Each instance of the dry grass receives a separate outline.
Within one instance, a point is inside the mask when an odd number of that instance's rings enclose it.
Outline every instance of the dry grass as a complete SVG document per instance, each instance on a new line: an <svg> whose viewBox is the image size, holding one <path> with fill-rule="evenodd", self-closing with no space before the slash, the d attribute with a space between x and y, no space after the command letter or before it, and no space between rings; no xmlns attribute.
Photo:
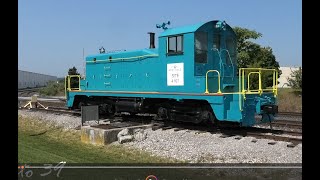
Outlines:
<svg viewBox="0 0 320 180"><path fill-rule="evenodd" d="M279 112L302 112L302 90L298 90L289 88L279 88L278 91L278 98Z"/></svg>

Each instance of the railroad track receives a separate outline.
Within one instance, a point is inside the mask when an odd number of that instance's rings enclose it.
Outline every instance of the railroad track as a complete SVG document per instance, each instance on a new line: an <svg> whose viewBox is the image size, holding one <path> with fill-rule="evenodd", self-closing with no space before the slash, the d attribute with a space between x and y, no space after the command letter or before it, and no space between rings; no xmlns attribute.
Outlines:
<svg viewBox="0 0 320 180"><path fill-rule="evenodd" d="M30 88L22 89L18 89L18 96L22 96L27 97L39 92L39 90L42 88L38 87L40 88Z"/></svg>
<svg viewBox="0 0 320 180"><path fill-rule="evenodd" d="M30 88L18 89L18 92L24 92L37 91L41 89L43 87L39 87L35 88Z"/></svg>
<svg viewBox="0 0 320 180"><path fill-rule="evenodd" d="M276 141L284 141L293 143L290 145L289 146L295 145L294 146L300 143L302 143L302 137L300 138L296 137L292 137L282 136L272 134L268 134L253 132L247 132L247 136L256 137L254 138L261 139L270 139Z"/></svg>
<svg viewBox="0 0 320 180"><path fill-rule="evenodd" d="M278 114L280 114L280 117L276 117L274 121L272 121L272 127L286 128L298 130L302 130L302 113L294 113L290 115L288 115L293 112L283 112ZM256 121L260 121L261 117L257 116L255 117ZM264 125L269 126L269 123L264 123L260 124L256 124L259 125ZM287 117L285 117L281 117L282 115ZM291 117L289 118L288 118L289 116ZM299 116L301 117L298 117Z"/></svg>
<svg viewBox="0 0 320 180"><path fill-rule="evenodd" d="M276 120L272 122L272 126L280 127L284 128L288 128L300 130L302 129L302 121L286 120Z"/></svg>
<svg viewBox="0 0 320 180"><path fill-rule="evenodd" d="M254 137L258 139L268 139L276 141L282 141L291 142L291 144L287 146L289 147L293 147L300 143L302 143L302 132L300 131L277 130L273 130L269 129L253 127L248 127L244 128L240 127L235 128L225 127L219 127L199 126L185 125L173 123L155 123L153 127L152 126L152 130L155 130L160 129L164 131L167 130L172 129L175 131L187 130L188 131L192 130L193 131L197 134L206 133L208 132L213 134L220 133L222 138L234 136L238 136L235 138L247 137L245 136ZM270 144L274 144L274 142L270 142Z"/></svg>
<svg viewBox="0 0 320 180"><path fill-rule="evenodd" d="M48 107L47 109L41 108L30 108L32 109L20 107L19 109L27 109L33 111L38 111L51 112L61 114L68 114L77 116L81 116L81 111L74 110L70 110L66 108L58 107Z"/></svg>
<svg viewBox="0 0 320 180"><path fill-rule="evenodd" d="M213 125L196 125L189 123L165 122L152 120L152 116L116 116L113 118L117 120L111 120L111 122L117 121L134 122L138 122L143 124L148 123L153 123L152 130L162 129L163 130L173 129L175 131L185 130L189 131L193 131L197 134L206 133L221 133L223 137L236 136L240 136L244 137L248 136L257 138L258 139L268 139L278 141L284 141L293 143L292 147L302 142L302 131L274 130L263 128L251 127L247 128L239 127L217 127ZM49 106L48 109L39 108L35 109L29 109L35 111L41 111L57 113L62 114L69 114L78 116L81 115L81 111L72 110L62 107L55 107ZM294 127L294 129L298 129L299 126L301 130L302 123L301 121L277 120L272 123L273 126L279 126ZM26 108L20 108L23 109L28 109Z"/></svg>
<svg viewBox="0 0 320 180"><path fill-rule="evenodd" d="M47 106L48 109L63 110L69 110L69 109L65 107L53 106Z"/></svg>
<svg viewBox="0 0 320 180"><path fill-rule="evenodd" d="M302 117L302 113L296 112L279 112L278 115L281 116L289 116L298 117Z"/></svg>

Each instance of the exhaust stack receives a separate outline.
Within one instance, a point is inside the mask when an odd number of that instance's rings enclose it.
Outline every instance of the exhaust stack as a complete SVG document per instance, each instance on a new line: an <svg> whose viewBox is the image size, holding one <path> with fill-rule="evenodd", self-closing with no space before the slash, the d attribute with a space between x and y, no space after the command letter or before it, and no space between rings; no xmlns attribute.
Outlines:
<svg viewBox="0 0 320 180"><path fill-rule="evenodd" d="M154 45L155 39L155 33L151 32L148 32L149 35L150 33L150 44L149 48L152 49L156 48L155 47L155 43Z"/></svg>

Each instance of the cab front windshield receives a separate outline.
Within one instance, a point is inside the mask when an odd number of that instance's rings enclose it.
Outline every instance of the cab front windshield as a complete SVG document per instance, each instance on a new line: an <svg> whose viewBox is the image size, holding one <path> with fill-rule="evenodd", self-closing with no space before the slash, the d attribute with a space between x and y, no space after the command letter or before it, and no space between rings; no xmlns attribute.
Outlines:
<svg viewBox="0 0 320 180"><path fill-rule="evenodd" d="M208 62L207 58L208 60L208 36L207 32L202 32L200 31L195 33L195 62L198 63L206 63Z"/></svg>

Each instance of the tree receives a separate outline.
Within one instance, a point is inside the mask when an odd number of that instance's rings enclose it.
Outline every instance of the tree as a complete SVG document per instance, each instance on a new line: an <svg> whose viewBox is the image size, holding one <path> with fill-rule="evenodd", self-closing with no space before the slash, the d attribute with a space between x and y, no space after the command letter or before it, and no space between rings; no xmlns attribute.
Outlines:
<svg viewBox="0 0 320 180"><path fill-rule="evenodd" d="M40 94L42 95L51 96L64 95L65 87L64 78L61 82L61 80L57 82L55 81L53 81L49 82L47 86L40 89Z"/></svg>
<svg viewBox="0 0 320 180"><path fill-rule="evenodd" d="M77 68L75 67L71 68L69 68L68 73L68 75L79 75L78 71L77 73Z"/></svg>
<svg viewBox="0 0 320 180"><path fill-rule="evenodd" d="M294 71L292 71L291 76L292 77L287 77L288 82L288 86L293 87L291 88L302 89L302 69L300 66L299 69Z"/></svg>
<svg viewBox="0 0 320 180"><path fill-rule="evenodd" d="M79 84L79 79L74 77L70 79L70 87L73 88L78 88ZM81 74L77 72L77 68L75 67L71 68L69 68L68 73L68 75L79 75Z"/></svg>
<svg viewBox="0 0 320 180"><path fill-rule="evenodd" d="M244 28L238 27L233 27L234 30L237 36L237 40L238 66L240 68L248 68L253 67L260 68L274 68L279 72L278 77L280 77L281 73L279 69L279 64L276 60L271 47L263 47L260 45L251 41L262 37L262 34L258 32ZM272 72L268 74L262 74L262 83L263 88L272 86L273 82L273 77ZM250 75L250 80L252 79L253 82L258 82L258 76L253 75L251 79ZM249 89L257 89L258 83L253 83Z"/></svg>

